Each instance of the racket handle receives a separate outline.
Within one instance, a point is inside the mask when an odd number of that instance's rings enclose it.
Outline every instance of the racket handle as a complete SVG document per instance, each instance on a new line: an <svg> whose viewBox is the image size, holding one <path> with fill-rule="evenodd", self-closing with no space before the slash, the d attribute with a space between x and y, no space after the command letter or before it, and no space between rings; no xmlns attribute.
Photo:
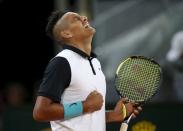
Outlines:
<svg viewBox="0 0 183 131"><path fill-rule="evenodd" d="M120 129L120 131L127 131L128 127L128 124L126 123L122 123Z"/></svg>
<svg viewBox="0 0 183 131"><path fill-rule="evenodd" d="M124 122L121 124L120 131L127 131L128 127L128 123L129 123L134 114L132 113L128 119Z"/></svg>

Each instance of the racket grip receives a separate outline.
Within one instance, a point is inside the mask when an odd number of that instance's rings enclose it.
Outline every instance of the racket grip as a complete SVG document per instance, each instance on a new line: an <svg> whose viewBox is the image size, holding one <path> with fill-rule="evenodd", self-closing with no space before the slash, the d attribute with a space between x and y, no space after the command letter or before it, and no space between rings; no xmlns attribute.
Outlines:
<svg viewBox="0 0 183 131"><path fill-rule="evenodd" d="M128 127L128 123L129 123L134 114L132 113L128 119L121 124L120 131L127 131Z"/></svg>
<svg viewBox="0 0 183 131"><path fill-rule="evenodd" d="M125 122L121 124L120 131L127 131L128 126L129 125Z"/></svg>

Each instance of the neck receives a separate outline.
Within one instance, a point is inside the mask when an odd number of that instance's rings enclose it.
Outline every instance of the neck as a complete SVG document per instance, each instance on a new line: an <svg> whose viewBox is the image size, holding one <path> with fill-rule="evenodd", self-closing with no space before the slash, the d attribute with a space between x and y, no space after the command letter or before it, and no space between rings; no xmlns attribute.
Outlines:
<svg viewBox="0 0 183 131"><path fill-rule="evenodd" d="M89 38L85 39L84 39L81 41L74 41L70 42L70 45L75 47L81 50L90 56L91 52L91 50L92 46L91 48L92 41L92 37Z"/></svg>

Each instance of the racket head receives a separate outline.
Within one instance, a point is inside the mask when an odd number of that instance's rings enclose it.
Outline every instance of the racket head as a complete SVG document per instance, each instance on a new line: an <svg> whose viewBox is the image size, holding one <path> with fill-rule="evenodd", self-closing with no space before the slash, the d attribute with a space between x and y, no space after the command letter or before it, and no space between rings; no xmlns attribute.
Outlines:
<svg viewBox="0 0 183 131"><path fill-rule="evenodd" d="M153 59L147 58L143 56L132 56L121 62L116 71L116 73L115 86L117 91L121 97L127 97L129 100L134 102L143 104L150 100L157 92L161 81L161 68L159 64L155 61Z"/></svg>

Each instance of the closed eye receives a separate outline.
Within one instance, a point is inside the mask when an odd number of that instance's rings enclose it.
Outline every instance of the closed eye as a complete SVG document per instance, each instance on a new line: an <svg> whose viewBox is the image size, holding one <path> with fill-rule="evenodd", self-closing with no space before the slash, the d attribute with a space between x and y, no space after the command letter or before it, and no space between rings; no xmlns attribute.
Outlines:
<svg viewBox="0 0 183 131"><path fill-rule="evenodd" d="M77 16L73 19L77 21L80 20L81 20L79 16Z"/></svg>

